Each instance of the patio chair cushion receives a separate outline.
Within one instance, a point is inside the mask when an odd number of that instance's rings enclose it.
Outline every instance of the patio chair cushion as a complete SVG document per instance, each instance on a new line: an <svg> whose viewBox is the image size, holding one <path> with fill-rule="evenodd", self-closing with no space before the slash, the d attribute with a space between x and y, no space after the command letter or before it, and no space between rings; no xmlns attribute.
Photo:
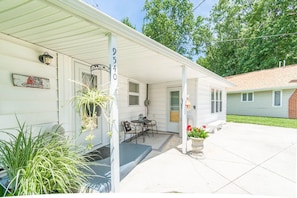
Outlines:
<svg viewBox="0 0 297 198"><path fill-rule="evenodd" d="M127 132L132 130L130 123L131 122L125 121L123 122L126 133Z"/></svg>

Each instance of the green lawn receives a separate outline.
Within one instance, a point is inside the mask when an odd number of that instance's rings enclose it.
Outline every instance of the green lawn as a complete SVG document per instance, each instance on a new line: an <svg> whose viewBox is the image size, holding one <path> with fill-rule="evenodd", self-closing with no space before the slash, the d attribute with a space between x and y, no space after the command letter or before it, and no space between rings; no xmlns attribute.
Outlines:
<svg viewBox="0 0 297 198"><path fill-rule="evenodd" d="M264 125L273 126L283 127L290 128L297 128L297 119L278 118L266 117L248 116L231 115L227 115L227 122L247 123Z"/></svg>

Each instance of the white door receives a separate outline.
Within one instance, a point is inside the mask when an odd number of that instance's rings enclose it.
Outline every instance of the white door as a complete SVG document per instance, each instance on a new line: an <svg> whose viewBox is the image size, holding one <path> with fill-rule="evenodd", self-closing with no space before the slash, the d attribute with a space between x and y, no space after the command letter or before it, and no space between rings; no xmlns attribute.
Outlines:
<svg viewBox="0 0 297 198"><path fill-rule="evenodd" d="M180 124L180 110L181 92L181 88L179 87L175 87L177 88L168 88L168 112L167 129L169 132L173 132L177 133L179 132Z"/></svg>
<svg viewBox="0 0 297 198"><path fill-rule="evenodd" d="M87 65L82 64L77 62L74 63L75 71L75 81L81 82L91 87L100 87L98 75L94 74L93 73L93 77L91 76L90 71L90 67ZM89 131L82 132L81 129L81 118L80 116L77 112L75 117L76 119L75 125L76 131L76 141L77 145L84 146L86 149L87 145L91 142L85 140L86 136L91 132ZM95 136L93 140L92 139L93 149L91 150L98 148L99 145L102 144L103 133L102 132L102 115L98 117L97 122L97 127L93 132L94 136ZM75 83L74 89L75 93L83 88L81 85Z"/></svg>

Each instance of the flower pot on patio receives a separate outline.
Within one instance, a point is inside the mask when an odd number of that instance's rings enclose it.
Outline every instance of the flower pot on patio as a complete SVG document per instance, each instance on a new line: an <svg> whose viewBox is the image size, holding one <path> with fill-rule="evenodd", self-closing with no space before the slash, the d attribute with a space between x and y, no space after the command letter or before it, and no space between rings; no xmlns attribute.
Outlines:
<svg viewBox="0 0 297 198"><path fill-rule="evenodd" d="M190 138L192 142L191 147L192 145L192 150L198 152L203 150L204 146L204 138L200 138L190 137Z"/></svg>
<svg viewBox="0 0 297 198"><path fill-rule="evenodd" d="M191 139L192 143L192 151L195 152L201 152L203 150L204 144L203 144L205 139L208 137L208 132L204 129L206 129L206 126L204 124L201 128L195 127L192 128L191 125L188 125L187 128L188 133L188 137Z"/></svg>

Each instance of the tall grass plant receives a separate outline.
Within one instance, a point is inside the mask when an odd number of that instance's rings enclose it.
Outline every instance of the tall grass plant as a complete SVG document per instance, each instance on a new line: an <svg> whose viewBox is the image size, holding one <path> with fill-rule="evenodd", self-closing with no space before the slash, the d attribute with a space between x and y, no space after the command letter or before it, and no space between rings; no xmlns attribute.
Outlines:
<svg viewBox="0 0 297 198"><path fill-rule="evenodd" d="M59 132L59 126L53 131L45 131L41 132L36 136L32 136L32 129L18 122L19 126L17 136L7 132L2 132L9 136L11 140L0 140L0 166L4 168L9 178L10 183L7 185L7 189L5 195L31 195L39 194L62 193L74 193L79 191L80 187L84 185L88 177L86 172L91 173L92 171L88 165L88 160L80 154L82 150L75 146L74 141L60 133Z"/></svg>

